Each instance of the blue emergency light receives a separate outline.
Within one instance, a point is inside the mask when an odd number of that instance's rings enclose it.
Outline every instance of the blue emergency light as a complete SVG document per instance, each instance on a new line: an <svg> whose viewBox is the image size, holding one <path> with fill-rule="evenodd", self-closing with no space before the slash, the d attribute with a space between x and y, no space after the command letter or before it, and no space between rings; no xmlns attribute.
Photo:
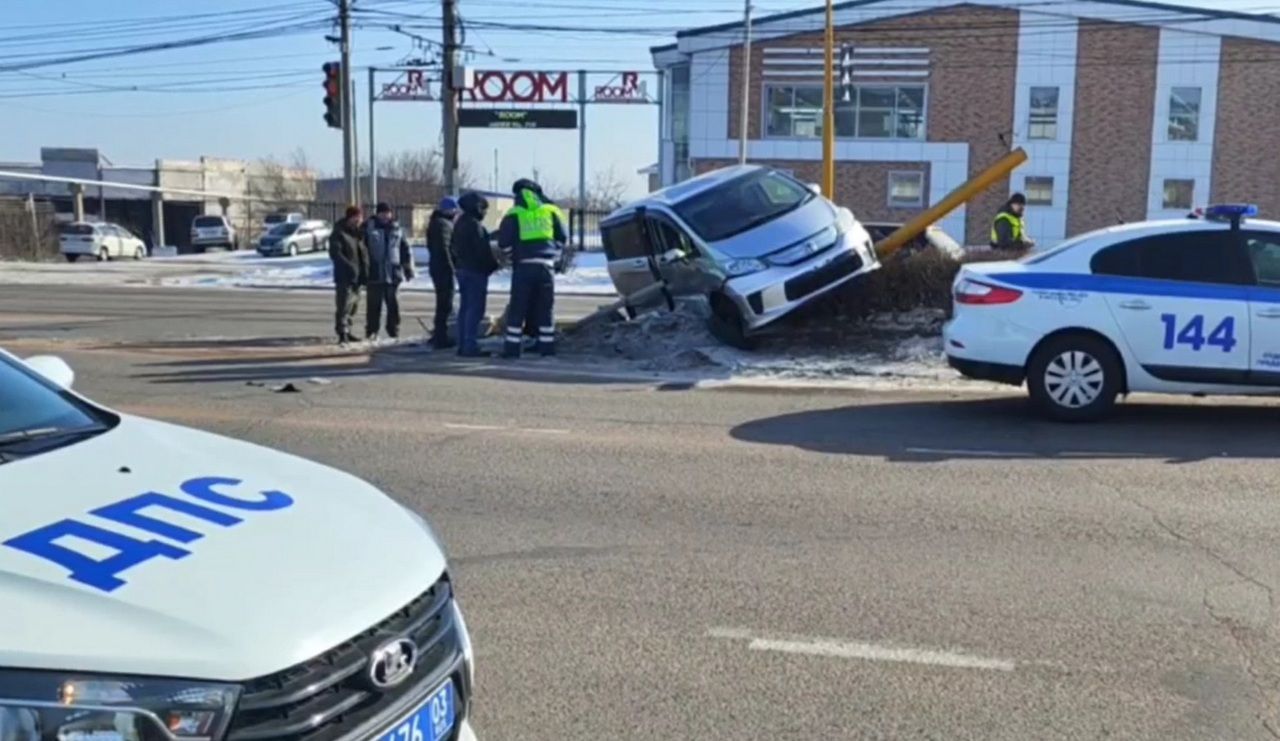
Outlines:
<svg viewBox="0 0 1280 741"><path fill-rule="evenodd" d="M1204 212L1204 219L1218 221L1230 221L1234 229L1238 227L1243 219L1257 216L1259 212L1256 204L1221 204L1208 207Z"/></svg>

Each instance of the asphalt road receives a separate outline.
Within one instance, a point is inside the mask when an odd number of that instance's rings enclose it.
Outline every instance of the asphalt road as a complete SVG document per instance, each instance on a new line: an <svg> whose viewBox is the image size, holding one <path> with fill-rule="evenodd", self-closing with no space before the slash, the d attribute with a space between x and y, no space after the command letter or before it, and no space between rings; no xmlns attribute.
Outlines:
<svg viewBox="0 0 1280 741"><path fill-rule="evenodd" d="M328 342L333 326L333 296L330 292L311 290L248 290L99 286L4 285L0 287L0 341L21 337L123 341L192 338L269 336L282 342ZM402 313L407 333L423 333L416 320L430 321L435 294L402 293ZM570 320L586 315L608 301L604 296L560 296L557 300L557 317ZM506 294L491 294L489 302L491 315L500 314L508 298Z"/></svg>
<svg viewBox="0 0 1280 741"><path fill-rule="evenodd" d="M494 739L811 738L1035 738L1245 739L1274 737L1280 729L1280 655L1274 589L1280 578L1278 405L1228 401L1132 403L1102 426L1064 426L1039 421L1016 395L858 393L768 389L715 391L580 378L534 365L461 364L402 347L370 355L339 355L266 340L170 341L162 321L134 333L117 312L101 323L67 318L58 332L86 337L106 326L123 341L56 341L40 321L15 329L8 288L0 299L4 344L27 354L60 348L80 371L80 389L120 408L260 442L349 469L427 515L447 542L478 653L477 725L482 737ZM181 322L194 331L206 313L212 337L242 326L239 336L294 337L311 331L293 310L258 315L281 301L242 292L193 297ZM77 302L46 294L43 318L90 313ZM273 391L290 380L301 393Z"/></svg>

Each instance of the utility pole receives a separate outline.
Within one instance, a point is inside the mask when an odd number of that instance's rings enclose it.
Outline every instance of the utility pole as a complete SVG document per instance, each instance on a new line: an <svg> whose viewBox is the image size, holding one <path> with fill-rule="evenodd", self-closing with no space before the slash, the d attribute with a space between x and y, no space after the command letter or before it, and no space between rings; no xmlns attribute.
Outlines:
<svg viewBox="0 0 1280 741"><path fill-rule="evenodd" d="M825 61L824 68L823 147L822 191L825 196L833 201L836 199L835 186L834 146L835 132L834 49L834 23L833 0L827 0L826 7L825 39L824 48Z"/></svg>
<svg viewBox="0 0 1280 741"><path fill-rule="evenodd" d="M744 26L745 40L743 49L742 72L742 89L740 111L740 140L739 163L745 165L747 161L748 139L748 114L750 103L751 73L752 26L751 15L752 9L751 0L745 0L744 7Z"/></svg>
<svg viewBox="0 0 1280 741"><path fill-rule="evenodd" d="M456 193L456 181L458 146L458 94L454 87L458 45L457 40L457 0L442 0L443 54L442 107L442 120L444 156L443 161L443 183L446 196Z"/></svg>
<svg viewBox="0 0 1280 741"><path fill-rule="evenodd" d="M349 204L358 203L358 198L354 157L354 103L352 99L351 56L351 0L339 0L340 44L341 59L340 66L341 114L343 138L343 164L346 199Z"/></svg>
<svg viewBox="0 0 1280 741"><path fill-rule="evenodd" d="M375 81L376 69L371 67L368 74L369 93L368 91L369 105L368 140L369 144L369 203L377 204L377 166L375 145L374 114L376 97L375 88Z"/></svg>

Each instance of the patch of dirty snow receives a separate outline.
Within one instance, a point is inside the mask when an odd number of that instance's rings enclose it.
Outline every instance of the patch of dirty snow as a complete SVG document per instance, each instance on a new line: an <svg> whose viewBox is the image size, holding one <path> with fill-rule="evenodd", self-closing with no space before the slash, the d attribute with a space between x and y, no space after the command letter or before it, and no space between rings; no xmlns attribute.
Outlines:
<svg viewBox="0 0 1280 741"><path fill-rule="evenodd" d="M684 373L709 378L804 380L829 380L845 378L870 378L949 382L957 377L946 364L939 332L944 317L941 312L922 310L874 317L845 325L837 336L828 331L806 332L803 323L763 337L757 351L743 351L726 346L712 336L705 323L710 310L704 301L693 299L680 302L675 312L656 311L629 322L600 323L580 329L563 340L562 354L581 361L612 366L620 370L665 373Z"/></svg>

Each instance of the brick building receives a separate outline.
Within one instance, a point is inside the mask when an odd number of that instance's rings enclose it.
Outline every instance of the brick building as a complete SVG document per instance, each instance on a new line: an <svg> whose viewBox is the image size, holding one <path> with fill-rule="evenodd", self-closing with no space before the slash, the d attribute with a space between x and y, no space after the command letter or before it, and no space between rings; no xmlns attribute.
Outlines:
<svg viewBox="0 0 1280 741"><path fill-rule="evenodd" d="M1253 201L1274 218L1280 206L1280 18L1131 0L855 0L836 4L837 81L842 91L836 109L836 199L867 221L906 219L1018 145L1031 157L1011 178L943 221L946 231L970 244L986 243L992 216L1012 190L1029 196L1028 229L1043 244L1116 222L1185 215L1190 208L1213 202ZM663 111L659 171L665 185L737 160L744 65L741 23L681 31L676 43L651 49L655 65L663 74ZM824 8L764 17L753 22L747 116L749 160L791 170L800 179L820 183Z"/></svg>

